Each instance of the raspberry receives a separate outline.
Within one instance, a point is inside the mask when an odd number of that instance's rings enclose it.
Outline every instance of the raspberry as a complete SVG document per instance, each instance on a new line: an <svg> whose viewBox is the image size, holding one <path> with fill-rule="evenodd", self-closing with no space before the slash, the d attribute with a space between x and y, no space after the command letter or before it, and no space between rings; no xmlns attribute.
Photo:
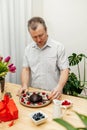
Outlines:
<svg viewBox="0 0 87 130"><path fill-rule="evenodd" d="M42 102L38 102L38 105L42 105Z"/></svg>
<svg viewBox="0 0 87 130"><path fill-rule="evenodd" d="M68 101L66 99L63 103L62 101L62 105L68 105L72 104Z"/></svg>
<svg viewBox="0 0 87 130"><path fill-rule="evenodd" d="M42 95L45 95L45 92L42 92Z"/></svg>
<svg viewBox="0 0 87 130"><path fill-rule="evenodd" d="M26 97L26 94L23 94L23 97Z"/></svg>
<svg viewBox="0 0 87 130"><path fill-rule="evenodd" d="M28 105L30 105L32 103L28 101L27 104Z"/></svg>
<svg viewBox="0 0 87 130"><path fill-rule="evenodd" d="M24 102L24 99L22 97L21 102Z"/></svg>

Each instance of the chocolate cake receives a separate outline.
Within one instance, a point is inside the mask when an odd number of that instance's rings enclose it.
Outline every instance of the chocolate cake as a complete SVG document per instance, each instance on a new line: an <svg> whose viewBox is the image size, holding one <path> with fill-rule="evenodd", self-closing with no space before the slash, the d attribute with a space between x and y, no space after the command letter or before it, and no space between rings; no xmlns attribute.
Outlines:
<svg viewBox="0 0 87 130"><path fill-rule="evenodd" d="M35 103L42 102L42 96L38 94L35 94L35 93L31 95L29 99L30 102Z"/></svg>

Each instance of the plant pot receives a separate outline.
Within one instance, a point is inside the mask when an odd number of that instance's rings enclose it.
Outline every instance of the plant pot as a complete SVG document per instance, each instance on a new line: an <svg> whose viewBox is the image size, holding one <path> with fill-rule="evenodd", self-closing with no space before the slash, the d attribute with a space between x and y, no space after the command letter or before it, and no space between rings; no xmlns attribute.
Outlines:
<svg viewBox="0 0 87 130"><path fill-rule="evenodd" d="M77 90L78 95L79 93L80 95L83 89L79 88Z"/></svg>
<svg viewBox="0 0 87 130"><path fill-rule="evenodd" d="M0 88L2 94L4 92L5 84L5 78L1 78L0 81Z"/></svg>

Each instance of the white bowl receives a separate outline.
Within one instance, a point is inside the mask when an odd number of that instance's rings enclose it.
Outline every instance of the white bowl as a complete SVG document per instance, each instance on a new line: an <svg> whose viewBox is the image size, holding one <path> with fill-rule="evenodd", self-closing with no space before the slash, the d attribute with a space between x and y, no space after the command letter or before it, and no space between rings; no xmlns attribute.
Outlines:
<svg viewBox="0 0 87 130"><path fill-rule="evenodd" d="M32 113L31 112L30 117L35 124L35 125L39 125L43 123L47 120L48 116L43 112L41 111L37 111Z"/></svg>

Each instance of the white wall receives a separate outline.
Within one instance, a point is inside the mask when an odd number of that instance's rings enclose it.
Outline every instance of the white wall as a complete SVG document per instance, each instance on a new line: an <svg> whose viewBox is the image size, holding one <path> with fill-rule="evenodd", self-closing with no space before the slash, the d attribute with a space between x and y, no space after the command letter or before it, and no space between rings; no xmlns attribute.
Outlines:
<svg viewBox="0 0 87 130"><path fill-rule="evenodd" d="M32 7L31 12L32 16L42 16L43 14L43 0L32 0Z"/></svg>
<svg viewBox="0 0 87 130"><path fill-rule="evenodd" d="M87 0L41 0L41 3L40 0L33 0L33 15L31 16L35 16L36 15L44 17L44 18L47 23L49 35L53 37L55 39L59 41L64 44L64 45L66 49L66 53L67 51L68 56L72 54L73 52L78 53L83 53L87 55ZM76 72L76 67L75 67L71 69ZM82 76L83 74L83 69L82 71Z"/></svg>
<svg viewBox="0 0 87 130"><path fill-rule="evenodd" d="M44 0L44 4L43 13L44 18L46 19L48 23L49 31L50 35L57 40L58 40L64 44L69 55L70 54L73 52L77 52L81 53L82 52L87 54L87 0Z"/></svg>

